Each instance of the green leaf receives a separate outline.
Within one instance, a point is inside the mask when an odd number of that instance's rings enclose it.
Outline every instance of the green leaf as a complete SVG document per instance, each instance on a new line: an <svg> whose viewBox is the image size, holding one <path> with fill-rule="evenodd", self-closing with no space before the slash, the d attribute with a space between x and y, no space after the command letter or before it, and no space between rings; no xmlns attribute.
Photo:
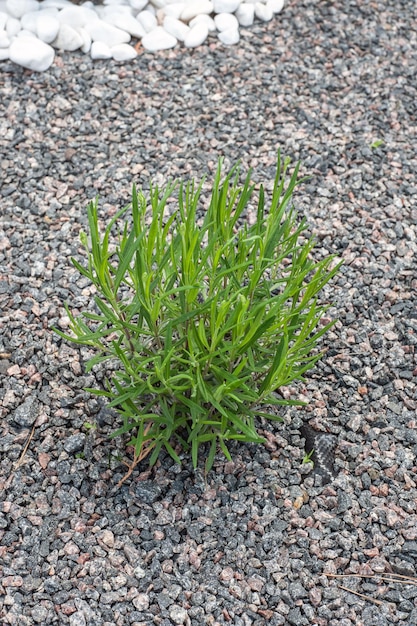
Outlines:
<svg viewBox="0 0 417 626"><path fill-rule="evenodd" d="M169 443L168 441L164 441L164 445L166 449L170 455L173 459L175 461L179 464L181 464L181 460L180 458Z"/></svg>
<svg viewBox="0 0 417 626"><path fill-rule="evenodd" d="M120 284L125 277L127 269L130 265L132 261L134 255L137 251L142 242L144 235L143 231L136 238L134 230L132 230L129 235L127 242L123 250L121 261L117 269L116 274L114 280L114 288L116 292L119 288Z"/></svg>
<svg viewBox="0 0 417 626"><path fill-rule="evenodd" d="M205 465L205 470L207 474L211 469L213 465L217 448L217 438L213 436L211 440L210 446Z"/></svg>
<svg viewBox="0 0 417 626"><path fill-rule="evenodd" d="M288 349L288 336L284 333L281 338L280 342L277 347L274 358L270 367L267 375L260 386L260 391L262 395L266 390L270 390L271 386L271 382L277 378L277 373L282 371L286 363L285 359ZM275 389L282 385L276 384Z"/></svg>
<svg viewBox="0 0 417 626"><path fill-rule="evenodd" d="M371 143L370 146L371 149L375 149L379 147L384 144L384 141L380 139L377 139Z"/></svg>

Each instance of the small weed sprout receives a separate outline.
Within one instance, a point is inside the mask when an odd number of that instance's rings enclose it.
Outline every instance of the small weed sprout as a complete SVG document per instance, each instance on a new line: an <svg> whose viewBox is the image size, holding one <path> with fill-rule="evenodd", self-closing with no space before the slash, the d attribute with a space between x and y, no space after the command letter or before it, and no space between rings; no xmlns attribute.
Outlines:
<svg viewBox="0 0 417 626"><path fill-rule="evenodd" d="M312 463L314 467L314 461L313 463L312 457L314 453L314 449L312 449L304 455L302 462L302 464L307 464Z"/></svg>

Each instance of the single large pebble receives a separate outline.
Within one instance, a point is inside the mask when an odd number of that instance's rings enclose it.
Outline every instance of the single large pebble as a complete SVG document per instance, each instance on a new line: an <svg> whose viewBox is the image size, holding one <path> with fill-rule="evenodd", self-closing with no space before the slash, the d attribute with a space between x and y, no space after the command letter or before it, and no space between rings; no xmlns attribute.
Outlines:
<svg viewBox="0 0 417 626"><path fill-rule="evenodd" d="M125 5L120 5L116 6L110 5L111 6L106 5L106 6L97 5L94 10L98 18L108 23L110 23L116 26L115 20L120 16L127 16L133 17L132 10L129 6Z"/></svg>
<svg viewBox="0 0 417 626"><path fill-rule="evenodd" d="M240 38L239 30L235 28L229 28L231 29L224 30L218 33L218 37L221 42L227 45L234 45L238 43Z"/></svg>
<svg viewBox="0 0 417 626"><path fill-rule="evenodd" d="M112 7L112 5L125 8L125 0L94 0L94 4L102 4L106 5L106 7ZM74 1L78 2L81 0L76 0Z"/></svg>
<svg viewBox="0 0 417 626"><path fill-rule="evenodd" d="M184 41L185 38L190 30L189 26L188 26L183 22L170 16L165 16L163 23L163 27L167 32L175 37L180 41Z"/></svg>
<svg viewBox="0 0 417 626"><path fill-rule="evenodd" d="M9 17L6 24L6 31L9 37L11 38L17 35L22 28L21 25L20 20L17 19L12 17Z"/></svg>
<svg viewBox="0 0 417 626"><path fill-rule="evenodd" d="M37 17L40 12L34 11L33 11L24 15L20 20L21 28L27 30L29 30L34 33L37 34Z"/></svg>
<svg viewBox="0 0 417 626"><path fill-rule="evenodd" d="M37 38L35 33L32 33L34 32L27 30L23 29L18 32L17 37L20 37Z"/></svg>
<svg viewBox="0 0 417 626"><path fill-rule="evenodd" d="M186 36L184 40L184 45L189 48L193 48L199 46L206 40L208 36L209 30L206 24L202 23L197 23L190 29Z"/></svg>
<svg viewBox="0 0 417 626"><path fill-rule="evenodd" d="M9 55L9 47L5 47L7 48L0 48L0 61L7 60L10 58Z"/></svg>
<svg viewBox="0 0 417 626"><path fill-rule="evenodd" d="M110 47L123 43L129 43L131 36L126 32L101 20L97 19L91 23L86 24L85 28L91 37L92 41L103 41Z"/></svg>
<svg viewBox="0 0 417 626"><path fill-rule="evenodd" d="M184 2L176 2L171 4L170 4L165 7L164 10L165 15L168 16L178 19L180 18L181 14L187 4Z"/></svg>
<svg viewBox="0 0 417 626"><path fill-rule="evenodd" d="M189 21L198 15L203 14L211 14L214 9L213 2L210 0L194 0L191 2L187 3L184 9L181 14L181 19L187 22Z"/></svg>
<svg viewBox="0 0 417 626"><path fill-rule="evenodd" d="M67 7L71 7L75 6L69 1L71 0L43 0L42 3L42 8L54 8L61 9Z"/></svg>
<svg viewBox="0 0 417 626"><path fill-rule="evenodd" d="M215 25L218 31L223 31L231 28L238 29L239 25L238 19L233 14L229 13L220 13L215 15L214 19Z"/></svg>
<svg viewBox="0 0 417 626"><path fill-rule="evenodd" d="M107 59L112 58L111 48L103 41L95 41L91 43L90 55L93 60Z"/></svg>
<svg viewBox="0 0 417 626"><path fill-rule="evenodd" d="M273 17L273 13L271 8L261 2L257 2L255 5L255 14L257 18L263 21L270 21Z"/></svg>
<svg viewBox="0 0 417 626"><path fill-rule="evenodd" d="M37 19L36 24L36 33L39 39L40 39L46 43L51 43L57 37L60 27L60 23L57 18L49 14L43 15ZM40 11L40 14L45 12Z"/></svg>
<svg viewBox="0 0 417 626"><path fill-rule="evenodd" d="M241 26L250 26L254 23L255 9L254 3L241 3L237 10L235 14Z"/></svg>
<svg viewBox="0 0 417 626"><path fill-rule="evenodd" d="M10 46L10 39L6 31L2 30L0 32L0 49L7 48Z"/></svg>
<svg viewBox="0 0 417 626"><path fill-rule="evenodd" d="M35 397L30 395L12 412L11 416L13 420L19 427L24 428L28 428L32 426L35 422L39 415L40 411L40 406L38 402Z"/></svg>
<svg viewBox="0 0 417 626"><path fill-rule="evenodd" d="M58 18L61 24L66 24L75 28L80 27L84 27L86 24L98 19L97 13L96 12L82 6L76 6L72 6L63 8L58 14Z"/></svg>
<svg viewBox="0 0 417 626"><path fill-rule="evenodd" d="M119 13L116 11L104 15L102 19L108 23L113 25L127 32L132 36L136 38L141 39L147 32L140 22L134 17L130 14L124 13Z"/></svg>
<svg viewBox="0 0 417 626"><path fill-rule="evenodd" d="M186 609L178 605L174 604L169 607L169 616L173 624L180 626L186 624L189 618Z"/></svg>
<svg viewBox="0 0 417 626"><path fill-rule="evenodd" d="M122 4L121 5L119 1L117 4L112 5L107 4L104 6L97 6L96 10L100 15L103 20L104 16L120 14L125 14L132 15L132 8L127 5Z"/></svg>
<svg viewBox="0 0 417 626"><path fill-rule="evenodd" d="M136 18L143 28L147 34L152 31L157 27L157 20L155 15L149 10L146 10L139 13Z"/></svg>
<svg viewBox="0 0 417 626"><path fill-rule="evenodd" d="M157 27L143 37L141 41L142 45L146 50L153 51L163 50L173 48L177 44L177 40L174 36L167 32L161 27Z"/></svg>
<svg viewBox="0 0 417 626"><path fill-rule="evenodd" d="M37 0L7 0L5 6L6 10L11 16L19 19L25 14L29 12L38 10L40 6Z"/></svg>
<svg viewBox="0 0 417 626"><path fill-rule="evenodd" d="M266 6L270 8L274 14L276 14L281 12L284 6L284 0L267 0L266 5Z"/></svg>
<svg viewBox="0 0 417 626"><path fill-rule="evenodd" d="M111 52L113 59L117 61L125 61L134 59L137 55L137 53L133 46L126 43L120 44L112 47Z"/></svg>
<svg viewBox="0 0 417 626"><path fill-rule="evenodd" d="M8 15L8 14L2 11L0 11L0 31L4 30L9 16Z"/></svg>
<svg viewBox="0 0 417 626"><path fill-rule="evenodd" d="M90 52L92 41L91 37L88 31L84 28L79 28L78 31L83 41L83 43L81 47L82 52L86 54Z"/></svg>
<svg viewBox="0 0 417 626"><path fill-rule="evenodd" d="M114 548L115 542L115 538L113 532L109 530L106 529L101 531L97 534L98 539L105 545L110 548Z"/></svg>
<svg viewBox="0 0 417 626"><path fill-rule="evenodd" d="M148 0L129 0L129 3L132 8L138 11L140 11L145 8L148 3Z"/></svg>
<svg viewBox="0 0 417 626"><path fill-rule="evenodd" d="M133 10L134 8L135 10L136 11L141 11L145 8L149 1L150 0L129 0L129 3Z"/></svg>
<svg viewBox="0 0 417 626"><path fill-rule="evenodd" d="M210 32L212 32L216 31L216 26L212 17L206 14L201 14L190 20L189 25L192 29L196 24L200 23L205 24Z"/></svg>
<svg viewBox="0 0 417 626"><path fill-rule="evenodd" d="M213 0L214 12L217 13L234 13L240 5L240 0Z"/></svg>
<svg viewBox="0 0 417 626"><path fill-rule="evenodd" d="M9 57L11 61L21 66L34 71L42 72L46 70L52 65L55 54L54 49L49 45L34 37L24 37L20 36L13 40L9 49Z"/></svg>
<svg viewBox="0 0 417 626"><path fill-rule="evenodd" d="M86 439L86 435L83 433L76 433L78 434L71 435L64 440L63 445L64 449L67 453L72 455L77 453L83 450L85 445Z"/></svg>
<svg viewBox="0 0 417 626"><path fill-rule="evenodd" d="M136 483L135 492L135 496L134 500L139 506L143 503L150 505L157 501L161 496L162 490L160 486L153 480L144 480ZM146 575L145 571L139 565L135 570L135 576L139 579L143 579Z"/></svg>
<svg viewBox="0 0 417 626"><path fill-rule="evenodd" d="M83 3L83 7L86 8L90 9L95 10L95 6L92 0L85 0Z"/></svg>
<svg viewBox="0 0 417 626"><path fill-rule="evenodd" d="M58 49L66 51L74 51L82 47L83 43L83 39L77 30L71 26L66 24L61 24L57 36L53 42L53 46Z"/></svg>

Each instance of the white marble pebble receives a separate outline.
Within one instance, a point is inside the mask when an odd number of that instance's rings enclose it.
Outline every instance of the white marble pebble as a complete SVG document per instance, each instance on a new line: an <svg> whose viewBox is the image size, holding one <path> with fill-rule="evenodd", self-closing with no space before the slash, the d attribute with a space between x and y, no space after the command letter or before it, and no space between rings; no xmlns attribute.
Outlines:
<svg viewBox="0 0 417 626"><path fill-rule="evenodd" d="M111 50L112 58L117 61L126 61L134 59L137 55L137 53L133 46L126 43L114 46L109 50Z"/></svg>
<svg viewBox="0 0 417 626"><path fill-rule="evenodd" d="M129 34L124 31L101 20L97 19L91 23L85 25L85 28L91 37L92 41L102 41L111 47L123 43L129 43L131 38Z"/></svg>
<svg viewBox="0 0 417 626"><path fill-rule="evenodd" d="M108 59L112 58L111 48L103 41L95 41L91 43L90 55L93 60Z"/></svg>
<svg viewBox="0 0 417 626"><path fill-rule="evenodd" d="M239 6L241 0L213 0L214 13L234 13Z"/></svg>
<svg viewBox="0 0 417 626"><path fill-rule="evenodd" d="M58 19L52 15L48 14L39 17L36 21L36 33L39 39L40 39L46 43L52 43L57 36L60 28L60 23ZM39 13L43 13L42 11Z"/></svg>
<svg viewBox="0 0 417 626"><path fill-rule="evenodd" d="M148 3L148 0L129 0L129 3L132 8L138 11L140 11L145 8Z"/></svg>
<svg viewBox="0 0 417 626"><path fill-rule="evenodd" d="M266 4L271 9L274 14L280 13L283 10L284 6L284 0L268 0Z"/></svg>
<svg viewBox="0 0 417 626"><path fill-rule="evenodd" d="M166 32L163 28L158 26L155 29L148 33L143 37L141 42L143 47L147 50L152 51L164 50L172 48L177 44L177 39L172 35Z"/></svg>
<svg viewBox="0 0 417 626"><path fill-rule="evenodd" d="M165 16L163 23L163 27L167 32L175 37L180 41L183 41L190 30L190 27L183 22L170 16Z"/></svg>
<svg viewBox="0 0 417 626"><path fill-rule="evenodd" d="M112 12L116 10L120 12L124 12L128 13L133 14L132 8L130 5L129 0L115 0L114 2L110 2L107 0L96 0L95 9L96 11L99 7L104 11L108 12ZM85 7L85 0L81 0L84 5Z"/></svg>
<svg viewBox="0 0 417 626"><path fill-rule="evenodd" d="M191 20L190 19L189 26L193 28L196 24L201 23L205 24L210 32L215 32L216 28L214 20L211 16L204 14L197 16Z"/></svg>
<svg viewBox="0 0 417 626"><path fill-rule="evenodd" d="M33 11L24 15L20 20L21 28L27 30L29 30L36 34L37 32L37 16L39 12L35 11Z"/></svg>
<svg viewBox="0 0 417 626"><path fill-rule="evenodd" d="M79 28L78 31L81 37L83 42L81 48L82 52L86 53L85 54L89 53L91 48L92 42L91 36L88 31L84 28Z"/></svg>
<svg viewBox="0 0 417 626"><path fill-rule="evenodd" d="M155 16L156 16L158 9L156 9L154 5L149 3L148 4L145 9L146 10L150 12Z"/></svg>
<svg viewBox="0 0 417 626"><path fill-rule="evenodd" d="M11 42L9 37L5 30L1 30L0 33L0 49L8 48L9 47Z"/></svg>
<svg viewBox="0 0 417 626"><path fill-rule="evenodd" d="M189 21L198 15L203 14L211 14L214 9L212 0L193 0L188 2L185 7L181 14L181 19L187 22Z"/></svg>
<svg viewBox="0 0 417 626"><path fill-rule="evenodd" d="M218 37L221 42L227 45L234 45L239 42L240 37L239 30L236 28L229 28L218 33Z"/></svg>
<svg viewBox="0 0 417 626"><path fill-rule="evenodd" d="M156 16L152 12L148 10L144 10L139 13L136 17L137 20L141 25L147 34L152 31L158 26Z"/></svg>
<svg viewBox="0 0 417 626"><path fill-rule="evenodd" d="M9 57L11 61L25 68L40 72L47 70L53 63L55 52L52 46L41 41L35 37L20 36L15 38L12 42L9 49Z"/></svg>
<svg viewBox="0 0 417 626"><path fill-rule="evenodd" d="M95 10L101 19L103 19L108 16L115 16L125 14L129 15L133 15L131 6L126 5L122 4L114 5L107 5L107 4L103 6L99 5L96 6Z"/></svg>
<svg viewBox="0 0 417 626"><path fill-rule="evenodd" d="M32 33L34 32L28 30L22 29L22 31L21 29L17 35L17 38L23 37L27 37L35 39L37 38L35 33Z"/></svg>
<svg viewBox="0 0 417 626"><path fill-rule="evenodd" d="M69 1L71 0L43 0L42 3L42 8L47 8L51 7L61 9L67 7L71 7L75 6Z"/></svg>
<svg viewBox="0 0 417 626"><path fill-rule="evenodd" d="M236 17L238 21L241 26L250 26L253 24L255 16L255 8L254 3L245 2L241 3L235 13Z"/></svg>
<svg viewBox="0 0 417 626"><path fill-rule="evenodd" d="M208 36L209 30L206 24L201 22L196 24L191 28L189 30L184 40L185 47L190 48L198 47L200 45L206 40Z"/></svg>
<svg viewBox="0 0 417 626"><path fill-rule="evenodd" d="M9 47L5 47L7 48L0 48L0 61L7 60L9 59Z"/></svg>
<svg viewBox="0 0 417 626"><path fill-rule="evenodd" d="M82 6L77 6L73 5L68 7L63 8L58 14L58 18L61 23L77 28L82 27L98 19L97 14L90 9L86 8Z"/></svg>
<svg viewBox="0 0 417 626"><path fill-rule="evenodd" d="M9 37L12 38L18 34L21 29L21 25L20 20L15 18L9 17L6 24L6 31Z"/></svg>
<svg viewBox="0 0 417 626"><path fill-rule="evenodd" d="M8 14L4 12L0 12L0 31L4 30L9 16L8 15Z"/></svg>
<svg viewBox="0 0 417 626"><path fill-rule="evenodd" d="M255 13L256 17L262 21L270 21L273 17L273 13L271 8L265 4L261 2L257 2L255 5Z"/></svg>
<svg viewBox="0 0 417 626"><path fill-rule="evenodd" d="M147 32L143 26L132 14L124 13L120 14L114 11L103 16L103 20L127 32L132 36L136 38L141 39Z"/></svg>
<svg viewBox="0 0 417 626"><path fill-rule="evenodd" d="M180 18L181 14L187 4L184 2L174 2L176 3L169 4L165 6L163 10L165 15L168 16L178 19Z"/></svg>
<svg viewBox="0 0 417 626"><path fill-rule="evenodd" d="M57 36L53 42L53 46L59 50L68 51L74 51L80 48L83 44L83 40L81 36L77 30L73 27L67 24L60 24L59 30Z"/></svg>
<svg viewBox="0 0 417 626"><path fill-rule="evenodd" d="M215 26L218 31L223 31L231 28L238 29L239 25L238 19L233 14L229 13L220 13L215 15L214 20Z"/></svg>
<svg viewBox="0 0 417 626"><path fill-rule="evenodd" d="M171 4L173 0L151 0L153 5L158 9L165 9L165 7L170 5Z"/></svg>
<svg viewBox="0 0 417 626"><path fill-rule="evenodd" d="M7 0L5 5L8 12L11 16L19 19L25 14L31 11L39 10L39 3L35 0Z"/></svg>

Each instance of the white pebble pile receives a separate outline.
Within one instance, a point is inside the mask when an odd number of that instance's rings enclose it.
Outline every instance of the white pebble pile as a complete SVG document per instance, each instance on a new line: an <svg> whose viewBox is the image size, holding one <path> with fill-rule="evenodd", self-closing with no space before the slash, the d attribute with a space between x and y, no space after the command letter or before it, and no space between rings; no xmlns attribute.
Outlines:
<svg viewBox="0 0 417 626"><path fill-rule="evenodd" d="M137 56L138 45L131 45L132 38L139 41L144 50L157 51L175 47L179 42L188 48L197 47L204 43L210 33L214 33L223 44L234 45L240 40L240 26L248 27L257 19L269 22L283 7L285 0L104 0L103 5L95 5L89 0L78 6L67 0L0 0L0 61L9 60L27 69L41 72L47 70L54 62L55 50L68 51L80 50L95 59L113 59L119 61L131 60Z"/></svg>

